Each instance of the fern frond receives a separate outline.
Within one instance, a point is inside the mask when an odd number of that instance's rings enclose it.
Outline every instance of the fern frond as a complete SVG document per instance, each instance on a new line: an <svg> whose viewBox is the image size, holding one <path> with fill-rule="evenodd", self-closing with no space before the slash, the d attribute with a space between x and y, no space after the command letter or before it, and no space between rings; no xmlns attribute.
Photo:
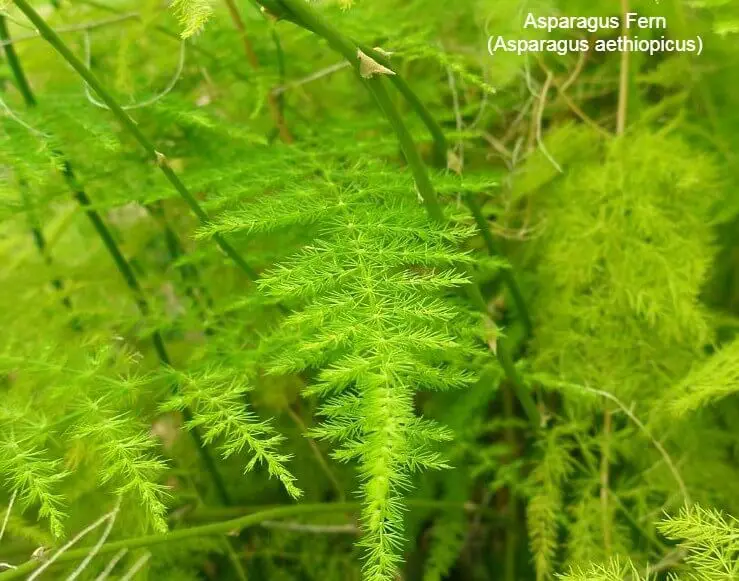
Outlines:
<svg viewBox="0 0 739 581"><path fill-rule="evenodd" d="M612 559L606 565L591 565L590 567L573 569L569 573L562 575L558 575L557 578L562 581L624 581L627 579L634 581L649 581L649 579L641 574L631 562L623 563L616 559Z"/></svg>
<svg viewBox="0 0 739 581"><path fill-rule="evenodd" d="M467 525L464 515L450 515L441 518L435 522L430 533L430 541L429 554L423 574L423 581L441 581L446 578L457 560L464 546L467 530Z"/></svg>
<svg viewBox="0 0 739 581"><path fill-rule="evenodd" d="M276 352L270 368L273 373L297 372L312 368L323 368L309 392L328 398L319 412L325 421L313 431L314 435L343 444L334 457L343 461L356 460L359 466L365 535L361 543L366 549L366 579L377 581L391 579L400 560L399 552L403 539L403 495L411 485L410 475L417 470L444 467L445 463L432 446L449 438L448 431L415 416L413 397L417 389L459 386L470 379L459 363L475 351L467 337L455 336L455 326L467 315L442 294L469 281L453 268L471 259L454 248L471 233L471 229L432 226L408 189L400 196L340 181L321 186L321 190L292 190L247 206L210 225L202 236L225 228L230 231L286 228L297 220L315 222L317 238L300 252L266 273L259 284L261 289L274 299L299 305L270 340Z"/></svg>
<svg viewBox="0 0 739 581"><path fill-rule="evenodd" d="M4 483L7 488L17 492L17 501L24 509L33 506L38 506L38 514L40 518L48 519L51 532L56 538L64 535L65 516L63 499L59 491L60 482L69 475L64 469L60 461L49 458L40 450L28 445L28 441L17 439L11 431L6 431L0 438L0 472L3 476Z"/></svg>
<svg viewBox="0 0 739 581"><path fill-rule="evenodd" d="M261 420L244 405L244 397L251 389L242 381L233 378L231 373L224 373L214 369L201 374L178 374L176 378L180 386L179 393L160 406L162 411L169 411L190 409L194 417L185 425L189 429L200 428L206 445L217 441L224 459L247 450L252 456L244 468L244 473L251 471L256 465L264 464L272 477L277 478L291 497L298 498L302 494L295 484L295 478L284 466L291 456L279 453L278 449L284 440L269 423Z"/></svg>
<svg viewBox="0 0 739 581"><path fill-rule="evenodd" d="M678 515L669 517L658 524L658 529L669 539L679 541L688 551L687 561L693 569L690 578L699 581L729 581L739 577L739 521L731 516L726 516L717 510L704 508L697 505L681 510Z"/></svg>
<svg viewBox="0 0 739 581"><path fill-rule="evenodd" d="M715 353L706 361L692 370L680 383L675 389L675 393L670 396L675 398L670 402L670 409L678 414L682 415L717 400L721 399L739 391L739 339L723 347Z"/></svg>
<svg viewBox="0 0 739 581"><path fill-rule="evenodd" d="M562 488L565 480L573 468L568 442L556 428L545 434L545 440L539 443L543 453L543 457L530 476L528 484L532 491L527 507L527 522L537 581L551 579L555 569L556 552L559 545L558 537L562 522L562 509L564 505Z"/></svg>
<svg viewBox="0 0 739 581"><path fill-rule="evenodd" d="M572 165L566 178L545 186L538 184L534 194L549 225L533 243L539 250L536 257L538 290L532 303L537 349L532 361L534 367L581 385L595 385L620 401L641 401L645 408L640 417L668 409L669 389L689 370L690 362L701 356L701 345L711 340L711 314L699 299L715 254L715 235L711 223L717 189L709 185L721 183L714 158L708 155L694 156L690 145L677 137L644 133L622 142L600 145L582 153L585 160L568 159ZM585 413L576 397L567 397L564 406L579 418ZM632 461L640 461L645 457L633 450ZM679 270L666 265L681 262ZM566 135L572 135L572 128L561 130ZM681 478L675 478L684 491Z"/></svg>
<svg viewBox="0 0 739 581"><path fill-rule="evenodd" d="M173 0L170 7L173 12L177 17L183 29L181 35L184 40L200 32L212 15L214 10L212 0Z"/></svg>
<svg viewBox="0 0 739 581"><path fill-rule="evenodd" d="M158 481L166 469L166 465L155 453L157 443L130 414L117 412L105 398L96 399L86 398L77 403L77 408L82 417L79 423L71 428L70 434L73 439L83 440L94 448L100 456L103 471L100 475L101 484L113 484L117 494L143 506L145 511L147 525L160 532L167 531L165 500L168 496L165 487Z"/></svg>

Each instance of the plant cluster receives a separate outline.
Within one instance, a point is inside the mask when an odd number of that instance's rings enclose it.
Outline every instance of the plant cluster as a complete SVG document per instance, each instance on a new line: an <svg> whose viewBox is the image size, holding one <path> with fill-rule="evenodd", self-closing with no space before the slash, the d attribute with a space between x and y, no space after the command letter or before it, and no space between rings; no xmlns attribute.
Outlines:
<svg viewBox="0 0 739 581"><path fill-rule="evenodd" d="M256 0L0 1L0 579L224 579L407 581L627 581L739 579L739 407L737 134L739 94L728 81L739 65L738 10L728 1L574 0L356 1ZM668 30L639 31L640 37L702 38L704 53L486 53L490 34L524 40L578 41L615 38L629 30L544 30L522 26L527 14L621 22L628 12L666 18Z"/></svg>

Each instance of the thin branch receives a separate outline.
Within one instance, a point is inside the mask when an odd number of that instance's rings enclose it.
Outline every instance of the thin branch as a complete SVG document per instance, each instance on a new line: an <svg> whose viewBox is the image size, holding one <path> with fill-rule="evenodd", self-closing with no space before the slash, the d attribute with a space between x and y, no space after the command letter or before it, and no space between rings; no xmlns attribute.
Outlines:
<svg viewBox="0 0 739 581"><path fill-rule="evenodd" d="M552 156L546 148L543 142L542 131L543 114L546 106L546 99L552 82L553 76L551 72L547 72L547 75L539 97L538 108L537 108L535 120L536 136L537 145L544 156L549 160L559 173L563 173L563 169L559 164Z"/></svg>
<svg viewBox="0 0 739 581"><path fill-rule="evenodd" d="M115 523L118 513L119 514L122 497L119 496L114 509L108 516L109 522L95 546L91 549L83 561L67 579L66 581L74 581L84 570L89 564L98 552L109 536Z"/></svg>
<svg viewBox="0 0 739 581"><path fill-rule="evenodd" d="M581 51L579 53L578 60L575 67L571 73L565 81L561 84L560 89L564 93L575 81L579 76L583 69L590 51Z"/></svg>
<svg viewBox="0 0 739 581"><path fill-rule="evenodd" d="M446 67L447 76L451 94L452 95L453 113L454 111L456 129L458 133L462 132L464 126L460 108L459 98L459 94L457 89L455 75L450 67ZM462 144L460 140L457 146L461 148Z"/></svg>
<svg viewBox="0 0 739 581"><path fill-rule="evenodd" d="M338 480L325 459L314 439L309 436L309 432L301 417L288 405L287 410L288 415L298 428L307 440L310 447L320 467L336 491L339 502L345 502L345 494Z"/></svg>
<svg viewBox="0 0 739 581"><path fill-rule="evenodd" d="M360 533L360 529L355 524L333 525L315 525L302 523L271 521L264 521L261 526L268 528L283 530L294 532L317 534L350 534L355 535Z"/></svg>
<svg viewBox="0 0 739 581"><path fill-rule="evenodd" d="M106 514L84 529L59 549L27 578L27 581L33 581L39 577L45 570L58 560L65 560L61 557L70 553L69 549L77 543L84 537L110 519L117 512L117 506L116 509ZM82 556L88 554L88 549L82 549L75 552L83 552ZM20 566L12 572L14 574L22 570L24 566Z"/></svg>
<svg viewBox="0 0 739 581"><path fill-rule="evenodd" d="M660 561L653 566L648 566L646 572L645 577L648 578L656 574L671 568L679 563L687 556L687 551L684 547L680 547L664 556Z"/></svg>
<svg viewBox="0 0 739 581"><path fill-rule="evenodd" d="M460 108L459 96L455 76L451 68L446 67L447 78L452 98L452 102L455 119L456 132L460 135L464 127L463 121ZM454 164L459 168L449 167L460 174L464 166L464 142L460 137L455 145L455 151L457 158ZM447 165L451 166L448 160Z"/></svg>
<svg viewBox="0 0 739 581"><path fill-rule="evenodd" d="M521 241L531 240L540 236L544 229L547 221L543 219L533 226L528 226L528 220L522 227L515 229L498 226L494 224L490 224L491 231L498 237L510 240Z"/></svg>
<svg viewBox="0 0 739 581"><path fill-rule="evenodd" d="M12 495L8 504L7 510L0 528L0 542L4 535L9 519L10 515L16 499L18 490L14 490Z"/></svg>
<svg viewBox="0 0 739 581"><path fill-rule="evenodd" d="M7 26L6 20L4 15L0 14L0 39L5 50L5 55L14 78L15 78L17 86L22 95L27 106L34 106L36 102L24 71L20 64L18 57L12 45L13 41L10 37Z"/></svg>
<svg viewBox="0 0 739 581"><path fill-rule="evenodd" d="M148 547L208 536L218 536L260 525L266 521L303 515L337 512L355 512L359 507L357 503L325 503L323 504L308 504L279 507L262 511L234 519L195 527L174 530L167 533L138 537L106 543L98 551L99 556L115 553L122 549L132 550L137 548ZM24 578L28 573L36 571L36 577L39 573L39 567L47 568L52 562L48 561L43 565L36 560L30 560L13 570L0 575L1 581ZM84 549L59 551L54 561L58 563L73 562L85 556L89 549ZM108 514L94 524L99 527L108 516ZM86 533L92 530L92 525Z"/></svg>
<svg viewBox="0 0 739 581"><path fill-rule="evenodd" d="M180 44L179 59L173 76L163 90L151 97L140 102L127 105L121 107L125 110L129 110L147 107L159 101L168 95L174 88L180 79L184 68L186 52L186 41L182 40ZM84 35L85 64L88 69L91 69L91 44L89 32L86 31ZM106 104L95 99L91 93L89 84L84 84L85 95L88 101L99 108L109 110L109 108Z"/></svg>
<svg viewBox="0 0 739 581"><path fill-rule="evenodd" d="M600 492L601 518L604 548L606 556L610 556L611 552L611 525L609 511L609 489L610 467L610 441L611 435L612 415L610 410L604 410L603 440L601 454L600 477Z"/></svg>
<svg viewBox="0 0 739 581"><path fill-rule="evenodd" d="M488 105L489 93L488 91L482 91L482 98L478 112L473 121L469 124L469 128L471 129L477 126L482 119ZM484 66L483 71L483 82L487 83L488 79L488 68Z"/></svg>
<svg viewBox="0 0 739 581"><path fill-rule="evenodd" d="M0 109L2 109L8 117L17 123L25 129L38 137L46 138L48 135L36 129L22 120L17 114L13 112L3 99L0 98Z"/></svg>
<svg viewBox="0 0 739 581"><path fill-rule="evenodd" d="M555 81L555 87L557 88L560 95L572 112L577 116L585 123L604 137L608 138L612 137L611 133L605 129L599 124L587 115Z"/></svg>
<svg viewBox="0 0 739 581"><path fill-rule="evenodd" d="M121 579L120 581L131 581L138 572L148 561L151 557L151 553L147 552L135 562L133 566L129 570Z"/></svg>
<svg viewBox="0 0 739 581"><path fill-rule="evenodd" d="M478 202L474 195L470 193L466 197L466 202L475 220L477 226L490 256L503 256L492 234ZM526 329L526 333L530 335L533 331L533 325L521 290L511 270L507 268L501 269L501 275L513 299L517 312Z"/></svg>
<svg viewBox="0 0 739 581"><path fill-rule="evenodd" d="M531 424L534 431L540 430L542 426L542 418L535 401L530 391L516 369L507 339L504 335L498 339L497 345L495 353L505 373L511 384L513 390Z"/></svg>
<svg viewBox="0 0 739 581"><path fill-rule="evenodd" d="M135 20L140 19L140 15L136 12L122 14L119 16L103 20L56 28L58 33L64 33L84 31L88 31L114 24L130 20ZM0 41L0 46L4 46L30 40L38 39L42 37L41 33L36 32L17 36L10 40L4 40Z"/></svg>
<svg viewBox="0 0 739 581"><path fill-rule="evenodd" d="M11 22L27 30L34 30L33 27L24 22L17 19L10 15L6 10L2 8L2 5L0 5L0 16L4 17L6 20Z"/></svg>
<svg viewBox="0 0 739 581"><path fill-rule="evenodd" d="M441 511L462 511L469 514L482 513L489 519L497 520L500 516L498 513L481 504L477 503L428 499L409 498L406 503L411 509ZM268 506L200 507L184 518L189 522L209 522L240 517L249 514L253 514L282 507L280 505ZM337 503L347 508L344 512L355 512L361 510L361 503Z"/></svg>
<svg viewBox="0 0 739 581"><path fill-rule="evenodd" d="M114 568L121 559L127 554L128 550L126 547L117 552L108 563L103 571L96 577L94 581L105 581Z"/></svg>
<svg viewBox="0 0 739 581"><path fill-rule="evenodd" d="M234 546L237 539L232 539L225 536L220 540L227 554L229 561L234 569L239 581L248 581L246 572Z"/></svg>
<svg viewBox="0 0 739 581"><path fill-rule="evenodd" d="M507 162L512 158L512 154L504 144L502 141L497 138L486 131L481 131L480 135L489 145L495 149L502 158Z"/></svg>
<svg viewBox="0 0 739 581"><path fill-rule="evenodd" d="M241 37L247 59L254 70L259 69L260 64L246 31L246 27L234 0L224 0L226 4L231 18L236 29ZM270 91L267 98L270 112L281 139L285 143L293 143L294 139L287 126L275 94Z"/></svg>
<svg viewBox="0 0 739 581"><path fill-rule="evenodd" d="M433 155L434 165L445 168L447 159L447 144L445 135L440 125L400 74L390 75L390 81L406 100L408 104L425 125L433 140ZM374 48L354 42L362 51L384 67L391 68L392 64L386 54Z"/></svg>
<svg viewBox="0 0 739 581"><path fill-rule="evenodd" d="M324 68L298 80L290 82L278 87L272 88L272 94L277 96L287 91L287 90L301 86L330 75L336 72L350 67L351 65L349 61L344 60Z"/></svg>
<svg viewBox="0 0 739 581"><path fill-rule="evenodd" d="M593 388L588 386L555 380L554 381L544 378L540 375L535 374L530 377L538 381L542 384L554 387L568 388L583 391L603 397L616 404L643 433L652 443L663 458L674 478L678 486L685 505L690 505L692 501L686 486L676 466L664 447L651 433L647 428L631 410L614 395L604 390Z"/></svg>
<svg viewBox="0 0 739 581"><path fill-rule="evenodd" d="M587 115L582 110L571 98L566 91L568 84L575 78L575 72L562 84L552 75L552 82L561 97L573 113L589 126L604 137L608 138L612 137L611 133L602 127ZM548 75L552 74L550 70L546 65L543 59L537 55L540 67ZM585 61L581 60L578 64Z"/></svg>
<svg viewBox="0 0 739 581"><path fill-rule="evenodd" d="M518 128L528 112L528 111L533 105L535 101L534 95L530 95L524 104L519 109L518 113L514 119L509 125L505 135L501 138L501 142L504 144L508 143L511 139L517 135Z"/></svg>
<svg viewBox="0 0 739 581"><path fill-rule="evenodd" d="M620 510L624 516L635 529L651 544L660 551L664 551L668 548L666 544L659 540L648 528L644 526L633 516L620 498L618 494L611 489L609 491L609 497Z"/></svg>

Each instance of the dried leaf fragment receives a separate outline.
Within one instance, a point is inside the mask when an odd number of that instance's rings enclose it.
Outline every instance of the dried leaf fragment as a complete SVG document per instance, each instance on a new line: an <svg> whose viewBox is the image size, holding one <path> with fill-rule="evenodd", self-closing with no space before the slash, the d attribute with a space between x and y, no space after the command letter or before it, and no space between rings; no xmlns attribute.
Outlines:
<svg viewBox="0 0 739 581"><path fill-rule="evenodd" d="M374 50L378 52L384 56L389 58L390 57L395 53L391 52L385 50L380 47L374 47Z"/></svg>
<svg viewBox="0 0 739 581"><path fill-rule="evenodd" d="M260 6L260 10L267 18L273 22L277 22L282 19L281 18L280 16L273 13L263 6Z"/></svg>
<svg viewBox="0 0 739 581"><path fill-rule="evenodd" d="M395 72L379 63L369 56L364 53L359 49L357 51L357 55L360 62L360 74L362 78L370 78L376 74L395 75Z"/></svg>
<svg viewBox="0 0 739 581"><path fill-rule="evenodd" d="M459 175L461 175L463 168L463 164L461 158L452 150L447 150L447 168L452 171Z"/></svg>

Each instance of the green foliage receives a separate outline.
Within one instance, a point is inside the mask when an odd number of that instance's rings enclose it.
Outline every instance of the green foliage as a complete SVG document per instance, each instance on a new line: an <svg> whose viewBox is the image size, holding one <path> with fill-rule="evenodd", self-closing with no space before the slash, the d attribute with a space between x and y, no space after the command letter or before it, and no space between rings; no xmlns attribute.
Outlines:
<svg viewBox="0 0 739 581"><path fill-rule="evenodd" d="M212 0L173 0L170 7L173 12L177 17L183 29L181 33L182 38L186 39L200 32L213 13L214 9Z"/></svg>
<svg viewBox="0 0 739 581"><path fill-rule="evenodd" d="M683 509L676 515L665 518L659 523L658 528L668 539L681 541L679 548L672 554L667 556L660 562L640 572L632 562L621 563L617 560L612 560L605 565L592 565L586 570L580 568L558 578L567 581L591 580L604 581L620 581L627 578L638 581L654 579L664 566L683 557L688 567L677 576L672 576L671 579L701 581L735 579L739 570L739 545L737 541L737 521L715 510L702 508L699 504L688 508Z"/></svg>
<svg viewBox="0 0 739 581"><path fill-rule="evenodd" d="M638 30L640 38L702 38L704 53L487 54L488 35L545 40L587 37L584 31L523 28L525 14L604 17L618 15L617 3L564 0L487 2L259 0L255 3L203 1L0 3L13 45L5 41L0 71L0 554L0 580L24 578L43 565L30 555L42 545L47 556L85 529L85 538L62 552L42 573L62 580L82 566L81 578L272 580L710 581L739 578L737 534L739 463L737 384L739 311L737 163L739 94L730 82L739 67L738 10L730 1L632 1L628 9L668 19L667 30ZM354 77L338 48L356 55L357 44L383 50L395 75ZM123 104L125 111L94 105L69 56L86 57L107 98ZM60 34L59 39L25 19L34 8ZM600 30L595 38L616 38L618 30Z"/></svg>
<svg viewBox="0 0 739 581"><path fill-rule="evenodd" d="M535 558L536 579L540 580L550 578L554 570L554 561L559 533L559 523L563 515L563 498L562 487L571 470L570 450L564 440L559 438L555 430L547 434L547 440L542 442L543 458L531 475L531 482L532 496L527 505L527 518L532 552Z"/></svg>
<svg viewBox="0 0 739 581"><path fill-rule="evenodd" d="M243 401L249 389L243 385L232 380L230 373L221 373L217 370L209 370L205 373L192 377L178 377L179 393L161 406L161 411L177 411L192 410L194 416L186 425L187 429L205 428L203 432L205 445L219 440L223 442L220 448L223 457L227 458L245 449L254 454L244 469L248 473L259 463L264 463L267 467L270 475L279 479L290 496L297 499L302 493L294 484L295 479L284 465L290 456L278 453L278 446L285 440L269 423L259 420L254 413L245 408Z"/></svg>
<svg viewBox="0 0 739 581"><path fill-rule="evenodd" d="M60 462L44 458L41 451L24 446L25 442L19 441L11 436L3 439L2 444L2 467L6 480L6 485L13 490L14 494L20 493L18 500L25 507L39 505L39 517L48 519L51 532L56 536L61 536L63 532L63 522L66 516L63 511L62 499L60 495L54 493L57 483L66 475L61 469Z"/></svg>
<svg viewBox="0 0 739 581"><path fill-rule="evenodd" d="M448 441L452 436L432 422L414 417L413 396L417 389L446 389L465 386L471 379L461 363L476 354L468 339L456 329L465 313L438 294L470 281L453 267L470 262L469 256L454 250L471 234L468 228L437 228L428 220L418 202L406 192L376 192L369 183L343 183L324 170L326 183L315 189L305 185L279 198L260 200L229 216L224 224L214 223L207 231L219 230L279 233L283 229L316 223L316 239L260 279L260 288L275 301L303 306L287 317L271 341L278 343L277 353L268 368L271 373L294 373L314 368L321 369L308 393L327 399L318 412L325 420L313 434L341 446L334 454L337 459L358 461L366 536L363 541L368 550L368 578L384 579L395 566L401 541L403 492L409 488L412 472L446 466L429 444Z"/></svg>
<svg viewBox="0 0 739 581"><path fill-rule="evenodd" d="M694 410L710 402L726 397L739 390L739 370L736 365L739 360L739 342L735 341L722 348L699 366L688 374L676 388L677 396L671 404L676 413L686 413Z"/></svg>
<svg viewBox="0 0 739 581"><path fill-rule="evenodd" d="M592 565L586 569L578 569L560 577L563 581L621 581L627 578L637 581L649 581L641 575L631 563L623 564L616 560L614 560L605 565Z"/></svg>
<svg viewBox="0 0 739 581"><path fill-rule="evenodd" d="M691 568L684 578L702 581L735 579L739 571L739 543L737 539L737 526L739 522L731 517L727 517L720 512L712 509L704 509L699 505L682 510L678 515L665 519L659 526L660 531L668 538L681 541L688 554L686 560Z"/></svg>

